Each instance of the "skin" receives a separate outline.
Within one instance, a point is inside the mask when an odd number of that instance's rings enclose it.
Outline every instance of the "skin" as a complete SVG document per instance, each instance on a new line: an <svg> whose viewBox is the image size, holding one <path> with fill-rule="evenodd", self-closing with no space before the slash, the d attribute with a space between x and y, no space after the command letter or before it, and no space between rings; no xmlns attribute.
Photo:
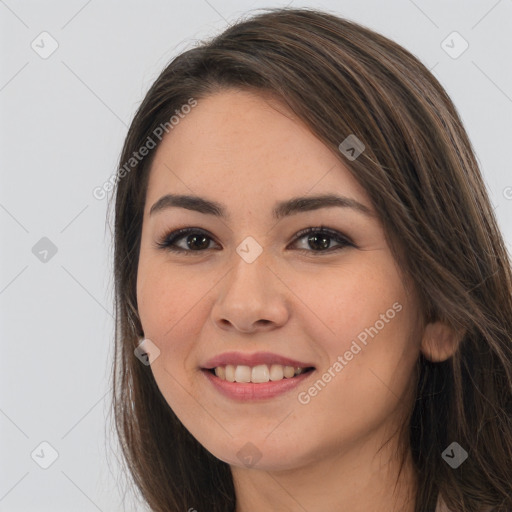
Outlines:
<svg viewBox="0 0 512 512"><path fill-rule="evenodd" d="M227 90L199 100L198 105L164 138L155 155L146 195L137 283L138 307L144 333L161 351L150 366L161 393L185 426L207 450L232 467L237 497L237 512L277 510L337 511L413 511L416 476L409 456L399 479L398 436L393 435L411 404L411 384L420 350L440 359L449 356L450 332L439 324L422 329L415 290L404 283L368 197L337 156L281 105L267 97L245 91ZM227 351L268 351L314 364L316 371L298 389L262 402L238 403L218 393L199 370L205 360ZM333 192L359 201L375 215L369 216L351 208L332 207L297 214L277 221L270 216L275 202L294 197ZM308 404L299 403L298 392L307 391L366 328L372 326L396 302L403 307ZM162 196L169 193L197 195L223 204L230 215L230 220L175 207L149 215L150 207ZM170 232L187 226L206 230L210 247L186 256L155 246ZM342 247L330 253L309 244L307 235L294 243L294 235L303 229L322 225L342 233L356 245L343 247L330 237L330 247ZM251 265L239 256L235 249L250 235L264 250ZM247 453L249 441L262 457L250 468L236 453ZM175 242L186 249L187 235ZM435 340L443 339L442 354L435 346Z"/></svg>

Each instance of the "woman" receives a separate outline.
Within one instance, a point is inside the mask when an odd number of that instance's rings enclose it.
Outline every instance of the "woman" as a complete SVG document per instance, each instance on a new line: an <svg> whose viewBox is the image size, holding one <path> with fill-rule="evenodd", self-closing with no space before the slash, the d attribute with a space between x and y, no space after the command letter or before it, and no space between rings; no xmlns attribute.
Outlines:
<svg viewBox="0 0 512 512"><path fill-rule="evenodd" d="M135 482L153 511L196 510L250 512L269 510L340 511L512 511L512 282L510 261L466 133L452 103L433 75L412 55L392 41L354 23L311 9L276 9L231 26L225 32L174 59L150 88L129 129L119 165L115 210L116 360L114 370L114 411L124 454Z"/></svg>

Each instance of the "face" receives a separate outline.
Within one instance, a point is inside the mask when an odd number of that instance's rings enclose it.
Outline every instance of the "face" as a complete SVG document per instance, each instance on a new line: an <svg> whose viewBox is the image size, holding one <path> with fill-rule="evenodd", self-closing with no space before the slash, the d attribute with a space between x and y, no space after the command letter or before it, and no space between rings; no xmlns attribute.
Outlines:
<svg viewBox="0 0 512 512"><path fill-rule="evenodd" d="M404 283L369 198L341 161L343 157L332 152L279 103L252 93L230 90L205 98L169 132L158 148L150 174L144 213L137 282L137 299L144 335L161 351L150 366L161 393L183 424L205 448L224 462L241 467L254 464L263 469L289 469L307 465L331 455L343 453L378 436L395 424L419 354L418 311L413 292ZM195 196L214 204L170 201L169 194ZM311 200L324 194L341 197L337 203ZM300 196L305 200L278 207ZM192 229L176 235L177 229Z"/></svg>

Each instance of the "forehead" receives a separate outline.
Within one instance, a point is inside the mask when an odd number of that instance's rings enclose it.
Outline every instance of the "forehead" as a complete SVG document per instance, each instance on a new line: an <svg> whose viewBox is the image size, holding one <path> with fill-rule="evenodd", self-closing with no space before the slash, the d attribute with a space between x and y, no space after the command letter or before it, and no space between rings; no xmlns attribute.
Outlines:
<svg viewBox="0 0 512 512"><path fill-rule="evenodd" d="M365 192L345 167L341 159L321 141L285 106L273 98L246 91L228 90L200 99L195 107L164 137L157 150L150 173L147 196L148 209L163 193L195 194L215 198L226 204L238 203L240 207L254 205L260 207L267 200L282 199L309 193L330 193L334 191L362 199L366 197Z"/></svg>

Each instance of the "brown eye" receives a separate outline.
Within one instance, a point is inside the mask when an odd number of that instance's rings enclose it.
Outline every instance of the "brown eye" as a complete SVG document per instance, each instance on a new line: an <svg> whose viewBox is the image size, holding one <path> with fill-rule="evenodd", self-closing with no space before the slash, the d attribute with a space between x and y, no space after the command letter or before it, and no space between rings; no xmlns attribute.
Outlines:
<svg viewBox="0 0 512 512"><path fill-rule="evenodd" d="M311 227L297 233L294 243L304 238L308 248L309 246L312 250L300 249L298 250L310 253L322 253L331 252L342 249L348 246L356 247L348 238L338 231L323 227ZM337 247L329 247L333 241L339 244Z"/></svg>
<svg viewBox="0 0 512 512"><path fill-rule="evenodd" d="M157 247L175 252L184 253L204 252L204 250L209 249L210 241L213 239L207 234L204 231L192 228L183 228L165 235L162 240L157 243ZM183 239L183 243L181 247L177 245L177 242Z"/></svg>
<svg viewBox="0 0 512 512"><path fill-rule="evenodd" d="M355 245L343 234L335 230L321 226L322 227L311 227L303 230L296 234L294 238L293 244L297 245L298 240L305 239L305 242L310 249L304 248L296 249L302 252L315 255L316 254L331 253L345 248L349 246L355 247ZM159 248L181 254L192 255L204 252L213 248L209 246L213 239L209 234L204 231L197 228L184 228L166 234L156 245ZM333 247L331 245L334 241L337 245Z"/></svg>

